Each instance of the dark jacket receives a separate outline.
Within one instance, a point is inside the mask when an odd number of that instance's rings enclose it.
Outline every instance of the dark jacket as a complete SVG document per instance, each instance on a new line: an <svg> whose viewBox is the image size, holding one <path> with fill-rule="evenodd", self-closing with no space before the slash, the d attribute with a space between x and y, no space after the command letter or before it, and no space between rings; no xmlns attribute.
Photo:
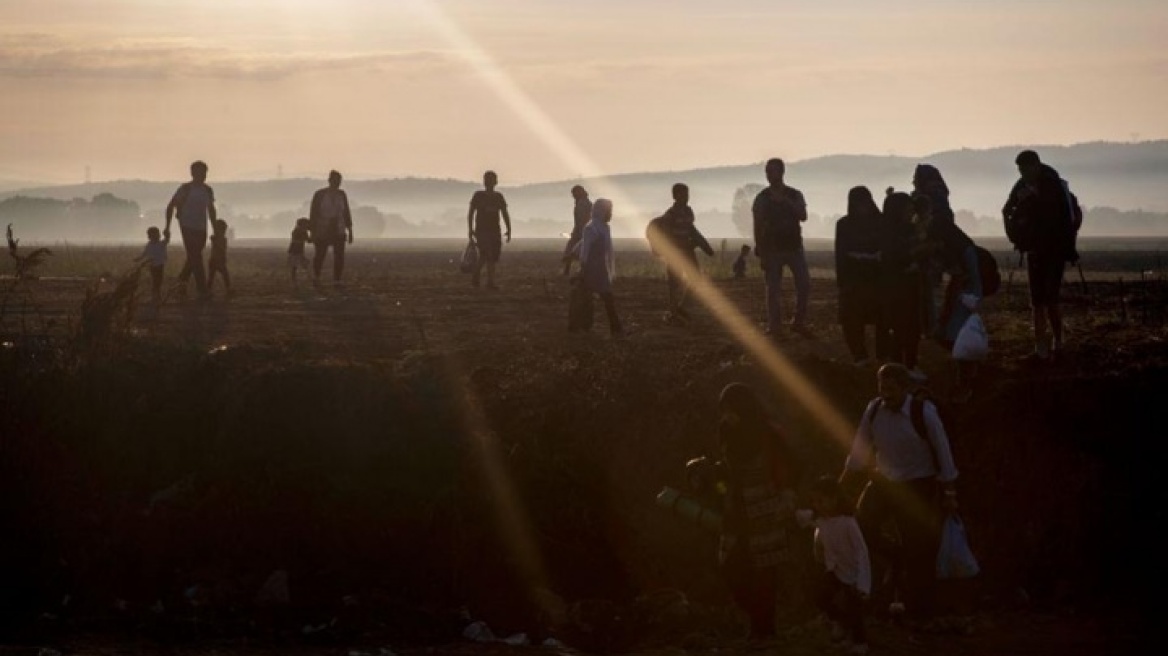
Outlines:
<svg viewBox="0 0 1168 656"><path fill-rule="evenodd" d="M1016 182L1002 211L1008 237L1018 250L1071 261L1075 258L1075 236L1073 212L1068 189L1056 170L1044 164L1036 184L1030 184L1021 178Z"/></svg>
<svg viewBox="0 0 1168 656"><path fill-rule="evenodd" d="M322 238L326 237L328 231L331 226L325 226L321 224L323 218L321 215L321 205L324 195L331 188L327 187L315 192L311 201L309 219L314 235L319 232ZM344 203L342 214L343 228L352 229L352 217L346 191L338 189Z"/></svg>
<svg viewBox="0 0 1168 656"><path fill-rule="evenodd" d="M958 226L953 222L937 222L935 215L928 229L928 239L939 245L938 259L944 268L951 271L957 269L963 268L965 264L964 255L965 251L974 244L973 240Z"/></svg>
<svg viewBox="0 0 1168 656"><path fill-rule="evenodd" d="M683 206L673 205L664 214L651 222L648 231L649 240L654 252L659 253L662 239L667 242L687 256L692 256L695 249L700 249L709 256L713 256L714 252L708 241L696 227L694 212L689 206Z"/></svg>
<svg viewBox="0 0 1168 656"><path fill-rule="evenodd" d="M754 236L757 253L761 258L779 253L800 251L803 247L800 224L807 219L806 203L801 192L791 187L784 187L780 197L776 198L769 186L758 193L752 206Z"/></svg>
<svg viewBox="0 0 1168 656"><path fill-rule="evenodd" d="M877 283L880 272L880 265L876 260L858 259L849 255L855 253L874 255L879 252L880 246L882 218L878 213L871 216L859 216L847 215L837 221L835 235L835 257L837 284L843 292L859 288L869 288Z"/></svg>

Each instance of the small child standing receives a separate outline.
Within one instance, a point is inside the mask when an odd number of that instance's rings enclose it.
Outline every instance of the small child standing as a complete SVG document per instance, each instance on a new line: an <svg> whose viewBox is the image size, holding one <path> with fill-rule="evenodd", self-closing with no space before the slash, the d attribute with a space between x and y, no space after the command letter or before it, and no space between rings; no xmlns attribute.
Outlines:
<svg viewBox="0 0 1168 656"><path fill-rule="evenodd" d="M291 234L291 240L288 250L288 265L290 269L293 286L296 286L298 269L309 269L310 264L305 255L305 244L312 241L310 233L310 223L309 218L298 218Z"/></svg>
<svg viewBox="0 0 1168 656"><path fill-rule="evenodd" d="M161 289L167 255L167 246L170 238L163 239L158 228L152 226L147 231L148 241L141 255L135 258L134 262L149 262L152 285L152 303L157 306L161 303Z"/></svg>
<svg viewBox="0 0 1168 656"><path fill-rule="evenodd" d="M869 653L864 622L864 606L871 590L871 574L868 550L858 524L851 511L851 506L836 479L825 475L815 482L810 497L815 526L814 551L817 563L822 567L815 596L818 604L831 622L833 640L841 640L850 654L860 656Z"/></svg>
<svg viewBox="0 0 1168 656"><path fill-rule="evenodd" d="M751 246L743 244L741 248L740 254L733 264L733 278L737 280L744 279L746 276L747 260L751 250Z"/></svg>
<svg viewBox="0 0 1168 656"><path fill-rule="evenodd" d="M207 289L210 294L216 273L220 274L223 280L227 296L232 297L230 276L226 267L227 233L228 225L223 219L216 219L213 224L213 234L210 239L211 245L211 252L208 263L208 276Z"/></svg>

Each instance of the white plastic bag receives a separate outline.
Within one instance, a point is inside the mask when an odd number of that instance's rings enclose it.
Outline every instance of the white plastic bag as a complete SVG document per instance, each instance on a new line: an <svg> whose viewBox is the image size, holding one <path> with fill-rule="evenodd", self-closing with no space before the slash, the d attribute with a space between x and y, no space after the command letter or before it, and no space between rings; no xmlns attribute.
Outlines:
<svg viewBox="0 0 1168 656"><path fill-rule="evenodd" d="M470 239L462 255L459 268L462 273L473 273L477 266L479 255L476 242Z"/></svg>
<svg viewBox="0 0 1168 656"><path fill-rule="evenodd" d="M979 314L974 313L969 316L955 339L952 354L954 360L971 361L985 360L989 352L989 338L984 324Z"/></svg>
<svg viewBox="0 0 1168 656"><path fill-rule="evenodd" d="M959 516L952 514L945 519L942 528L941 542L937 557L936 568L937 577L941 579L957 579L974 577L979 573L980 567L969 545L963 523Z"/></svg>

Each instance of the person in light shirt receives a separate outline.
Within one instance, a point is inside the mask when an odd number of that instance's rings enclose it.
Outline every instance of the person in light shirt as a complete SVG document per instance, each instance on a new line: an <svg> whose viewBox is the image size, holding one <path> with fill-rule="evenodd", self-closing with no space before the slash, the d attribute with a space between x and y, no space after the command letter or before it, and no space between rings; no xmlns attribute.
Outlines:
<svg viewBox="0 0 1168 656"><path fill-rule="evenodd" d="M180 297L185 297L189 278L193 275L200 300L207 300L206 276L203 255L208 240L208 224L218 219L213 189L206 184L208 165L201 161L195 161L190 166L191 181L183 184L177 189L166 209L166 223L162 234L169 242L171 221L177 216L186 257L186 261L178 276Z"/></svg>
<svg viewBox="0 0 1168 656"><path fill-rule="evenodd" d="M139 263L148 263L152 285L152 303L157 306L161 303L161 289L167 257L167 247L169 243L169 235L163 239L158 228L153 226L147 230L148 241L141 255L134 260Z"/></svg>
<svg viewBox="0 0 1168 656"><path fill-rule="evenodd" d="M841 477L847 488L866 477L868 481L859 500L856 515L869 549L893 564L906 612L926 620L933 610L936 555L939 547L942 512L956 512L955 482L958 476L947 435L935 405L923 390L913 388L908 369L899 363L889 363L877 371L879 396L870 402L861 420ZM902 539L899 546L890 543L882 529L888 521L894 522Z"/></svg>
<svg viewBox="0 0 1168 656"><path fill-rule="evenodd" d="M807 512L815 526L814 541L814 557L821 569L817 578L815 601L829 618L833 641L842 643L850 654L860 656L869 652L864 621L864 605L871 592L871 570L867 545L853 513L853 508L834 477L824 476L816 480L810 494L811 510L798 510L797 515L803 524L802 514Z"/></svg>

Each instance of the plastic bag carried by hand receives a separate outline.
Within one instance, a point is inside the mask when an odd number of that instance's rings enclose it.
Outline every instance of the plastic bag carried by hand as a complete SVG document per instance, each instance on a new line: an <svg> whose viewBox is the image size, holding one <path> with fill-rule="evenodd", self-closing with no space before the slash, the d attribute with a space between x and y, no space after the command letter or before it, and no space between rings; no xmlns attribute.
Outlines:
<svg viewBox="0 0 1168 656"><path fill-rule="evenodd" d="M961 294L960 301L963 306L971 312L977 312L981 299L979 296L972 294Z"/></svg>
<svg viewBox="0 0 1168 656"><path fill-rule="evenodd" d="M984 360L989 354L989 338L984 324L979 314L975 313L969 316L956 337L951 355L955 360L970 361Z"/></svg>
<svg viewBox="0 0 1168 656"><path fill-rule="evenodd" d="M477 266L479 254L476 243L472 240L470 240L463 252L460 264L460 271L463 273L473 273Z"/></svg>
<svg viewBox="0 0 1168 656"><path fill-rule="evenodd" d="M942 526L941 542L937 557L936 568L937 577L941 579L958 579L975 577L979 572L980 567L969 545L963 523L959 516L952 514L945 519Z"/></svg>

